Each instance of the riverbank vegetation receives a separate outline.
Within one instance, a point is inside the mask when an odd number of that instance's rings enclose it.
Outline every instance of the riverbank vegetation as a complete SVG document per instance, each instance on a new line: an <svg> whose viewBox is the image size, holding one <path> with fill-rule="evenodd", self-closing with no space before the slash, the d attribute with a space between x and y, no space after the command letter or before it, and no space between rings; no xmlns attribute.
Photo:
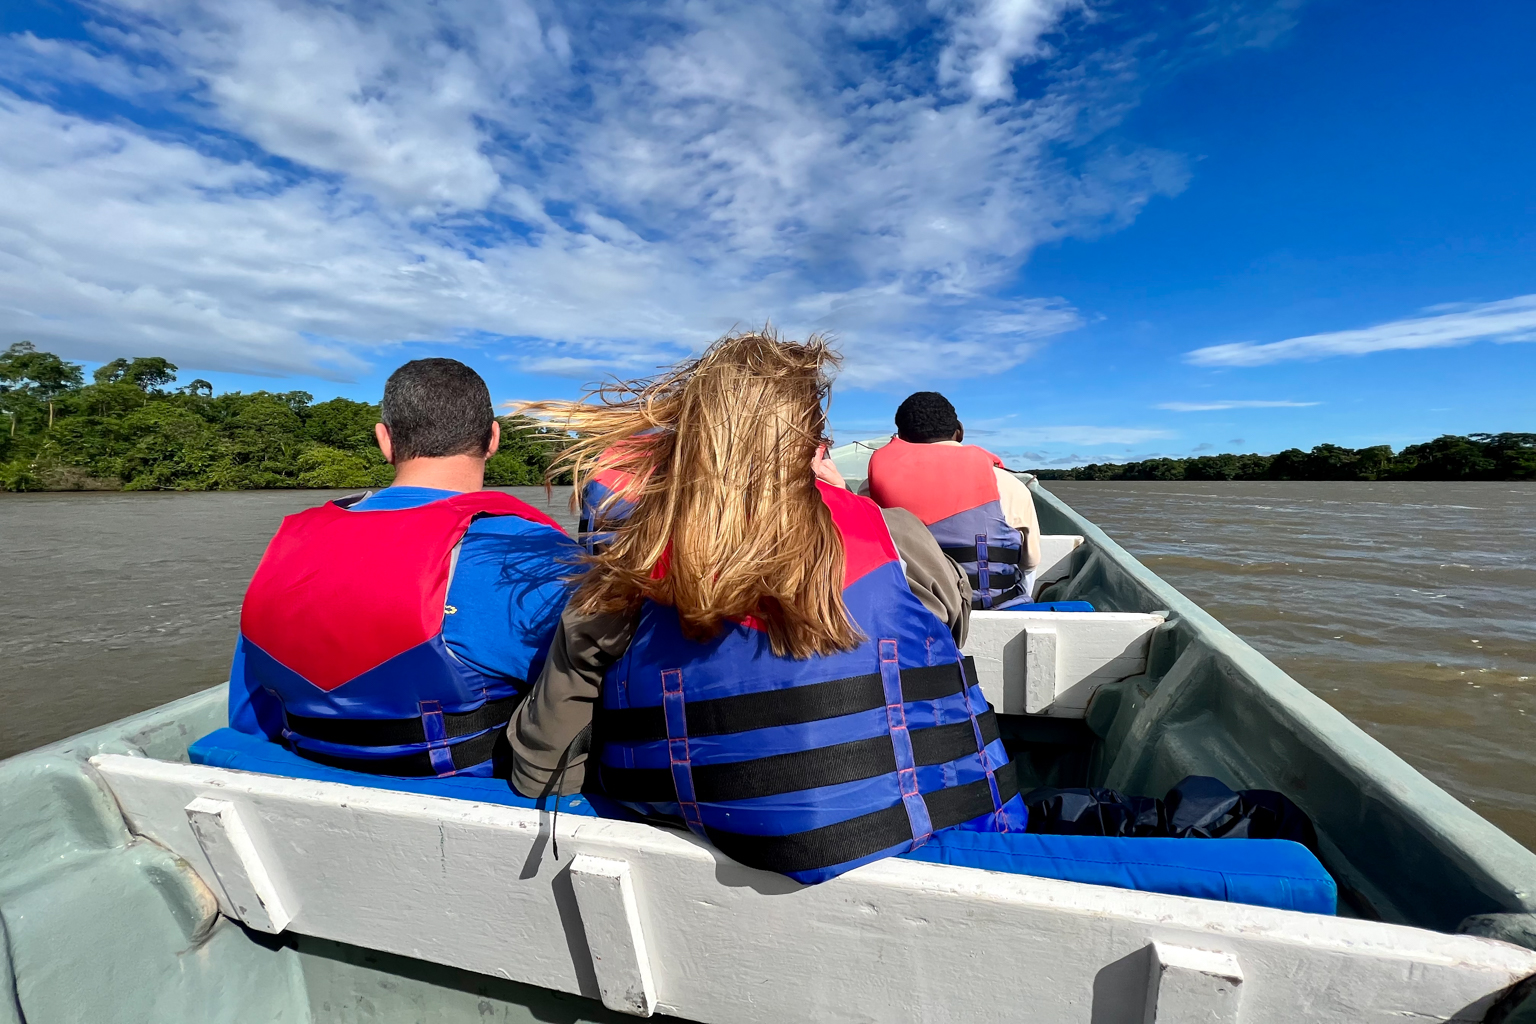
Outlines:
<svg viewBox="0 0 1536 1024"><path fill-rule="evenodd" d="M1031 470L1038 478L1046 480L1154 480L1177 481L1256 480L1458 480L1536 480L1536 433L1480 433L1467 436L1447 435L1395 452L1386 444L1356 450L1326 443L1305 451L1293 448L1271 455L1249 454L1224 454L1186 458L1159 458L1136 462L1093 464L1062 470Z"/></svg>
<svg viewBox="0 0 1536 1024"><path fill-rule="evenodd" d="M372 433L379 415L378 405L338 398L318 403L305 391L214 394L211 383L198 379L176 388L178 367L159 357L119 358L97 369L87 384L82 367L21 341L0 353L0 490L124 489L129 490L225 490L267 488L362 488L387 486L394 470L383 460ZM486 466L488 486L540 484L553 451L548 432L526 418L502 417L502 447Z"/></svg>
<svg viewBox="0 0 1536 1024"><path fill-rule="evenodd" d="M361 488L386 486L394 475L373 440L378 405L338 398L318 403L304 391L213 394L212 384L199 378L176 388L178 368L161 357L118 358L96 369L88 384L82 367L21 341L0 353L0 490L124 489L129 490L225 490L267 488ZM1395 452L1385 445L1358 449L1323 444L1307 452L1292 448L1274 455L1226 454L1034 470L1041 480L1536 480L1536 433L1448 435ZM526 418L502 417L503 443L486 467L488 486L537 485L556 448L548 431Z"/></svg>

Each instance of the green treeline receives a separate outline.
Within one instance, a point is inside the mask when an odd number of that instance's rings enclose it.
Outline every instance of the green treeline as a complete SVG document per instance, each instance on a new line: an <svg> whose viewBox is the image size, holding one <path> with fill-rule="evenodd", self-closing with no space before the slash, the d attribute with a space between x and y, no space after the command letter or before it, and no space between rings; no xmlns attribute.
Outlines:
<svg viewBox="0 0 1536 1024"><path fill-rule="evenodd" d="M1038 478L1048 480L1166 480L1171 481L1264 480L1536 480L1536 433L1475 434L1467 436L1447 435L1397 451L1385 445L1354 449L1329 444L1319 445L1309 452L1294 448L1272 455L1248 454L1223 454L1182 459L1160 458L1121 464L1092 464L1065 470L1032 470Z"/></svg>
<svg viewBox="0 0 1536 1024"><path fill-rule="evenodd" d="M178 368L161 357L120 358L98 368L87 384L81 367L21 341L0 353L0 489L16 491L72 489L221 490L264 488L362 488L387 486L394 470L384 461L373 437L379 406L340 398L317 403L304 391L213 394L212 384L199 379L172 390ZM486 465L488 486L540 484L553 451L547 432L526 419L503 417L501 450Z"/></svg>

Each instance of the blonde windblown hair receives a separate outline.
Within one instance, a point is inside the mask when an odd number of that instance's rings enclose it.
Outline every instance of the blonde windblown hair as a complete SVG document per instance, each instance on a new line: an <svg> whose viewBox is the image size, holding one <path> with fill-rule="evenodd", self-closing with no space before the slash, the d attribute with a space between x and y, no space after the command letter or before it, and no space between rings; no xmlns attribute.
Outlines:
<svg viewBox="0 0 1536 1024"><path fill-rule="evenodd" d="M818 447L827 443L825 405L830 393L830 371L840 359L823 338L813 335L804 344L780 340L772 329L722 337L700 356L653 379L605 384L578 402L548 401L523 404L519 409L579 436L550 467L550 475L570 468L578 490L601 470L618 470L634 480L621 497L635 504L632 514L614 529L611 543L592 557L572 601L585 612L632 612L645 598L675 608L685 635L702 642L713 638L725 622L751 617L764 629L776 654L799 658L851 649L863 640L842 599L846 554L830 513L817 490L811 466Z"/></svg>

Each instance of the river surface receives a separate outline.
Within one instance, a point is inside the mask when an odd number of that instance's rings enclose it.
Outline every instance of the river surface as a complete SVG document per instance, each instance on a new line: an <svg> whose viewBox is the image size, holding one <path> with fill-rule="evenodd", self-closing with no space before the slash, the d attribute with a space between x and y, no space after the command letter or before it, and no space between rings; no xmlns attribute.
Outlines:
<svg viewBox="0 0 1536 1024"><path fill-rule="evenodd" d="M1051 489L1272 660L1439 784L1529 847L1536 845L1536 484L1051 482ZM0 758L171 700L225 679L243 590L281 516L321 502L331 494L312 492L0 495ZM541 488L512 490L571 525L565 493L547 502Z"/></svg>

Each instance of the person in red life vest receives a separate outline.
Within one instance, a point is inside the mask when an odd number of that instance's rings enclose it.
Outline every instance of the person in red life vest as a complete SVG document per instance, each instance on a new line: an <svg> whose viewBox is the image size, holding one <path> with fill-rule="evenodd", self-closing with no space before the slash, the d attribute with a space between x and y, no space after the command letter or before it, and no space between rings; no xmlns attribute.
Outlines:
<svg viewBox="0 0 1536 1024"><path fill-rule="evenodd" d="M513 497L483 489L485 462L497 450L500 436L486 385L474 370L455 360L433 357L405 363L387 381L376 435L384 457L396 467L395 483L379 491L337 501L287 517L255 573L245 598L231 679L230 726L240 732L267 736L315 762L371 774L414 777L493 774L506 723L543 665L581 550L551 518Z"/></svg>
<svg viewBox="0 0 1536 1024"><path fill-rule="evenodd" d="M567 426L582 438L553 469L591 459L601 468L615 442L660 425L646 445L625 455L637 486L633 510L594 556L565 611L543 673L507 729L513 753L512 785L525 796L575 792L586 782L647 818L688 828L738 862L814 884L867 862L913 850L948 829L1023 833L1027 817L995 717L959 650L971 611L965 578L914 516L849 493L823 456L832 351L817 337L798 345L763 332L725 337L696 359L599 402L547 402L528 407Z"/></svg>
<svg viewBox="0 0 1536 1024"><path fill-rule="evenodd" d="M640 486L630 463L635 456L643 457L646 439L654 434L658 428L650 428L631 438L621 439L597 455L590 466L578 464L572 466L573 478L581 482L574 495L579 516L578 537L589 552L606 543L612 538L608 527L621 522L632 512Z"/></svg>
<svg viewBox="0 0 1536 1024"><path fill-rule="evenodd" d="M861 490L883 508L906 508L923 521L945 552L968 573L975 609L1005 609L1033 601L1034 569L1040 560L1039 531L1033 500L1026 485L1002 467L1002 460L980 447L963 444L964 430L952 404L938 392L917 392L903 400L896 413L897 436L871 456L867 478Z"/></svg>

